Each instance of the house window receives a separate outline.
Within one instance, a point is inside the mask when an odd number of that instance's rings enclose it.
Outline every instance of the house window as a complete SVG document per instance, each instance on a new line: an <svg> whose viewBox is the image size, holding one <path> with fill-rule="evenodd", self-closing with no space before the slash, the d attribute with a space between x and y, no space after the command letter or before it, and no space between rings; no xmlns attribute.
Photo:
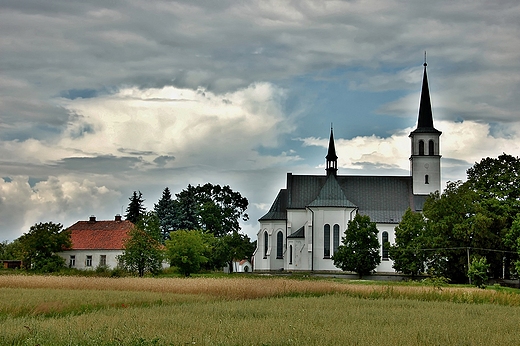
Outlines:
<svg viewBox="0 0 520 346"><path fill-rule="evenodd" d="M434 142L433 140L429 140L429 154L430 156L434 155Z"/></svg>
<svg viewBox="0 0 520 346"><path fill-rule="evenodd" d="M268 234L266 230L264 233L264 259L268 258L267 257L268 249Z"/></svg>
<svg viewBox="0 0 520 346"><path fill-rule="evenodd" d="M425 154L425 145L423 140L420 140L419 143L419 155L421 155L421 156Z"/></svg>
<svg viewBox="0 0 520 346"><path fill-rule="evenodd" d="M75 255L70 255L69 262L69 267L75 267L75 262L76 260Z"/></svg>
<svg viewBox="0 0 520 346"><path fill-rule="evenodd" d="M277 234L277 259L282 259L283 257L283 235L282 231L279 231Z"/></svg>
<svg viewBox="0 0 520 346"><path fill-rule="evenodd" d="M106 255L100 255L99 267L100 266L106 266L107 264L106 259Z"/></svg>
<svg viewBox="0 0 520 346"><path fill-rule="evenodd" d="M388 260L389 257L388 252L388 231L387 233L386 231L382 233L382 259L384 260Z"/></svg>
<svg viewBox="0 0 520 346"><path fill-rule="evenodd" d="M292 264L293 262L293 247L291 244L289 247L289 264Z"/></svg>
<svg viewBox="0 0 520 346"><path fill-rule="evenodd" d="M425 184L429 184L429 175L425 175Z"/></svg>
<svg viewBox="0 0 520 346"><path fill-rule="evenodd" d="M330 258L330 226L329 224L325 224L324 227L324 258Z"/></svg>
<svg viewBox="0 0 520 346"><path fill-rule="evenodd" d="M339 246L339 242L340 236L339 237L340 231L340 226L337 224L336 223L333 227L333 249L334 253L336 252Z"/></svg>
<svg viewBox="0 0 520 346"><path fill-rule="evenodd" d="M86 258L85 266L88 267L92 267L92 257L91 255L87 255Z"/></svg>

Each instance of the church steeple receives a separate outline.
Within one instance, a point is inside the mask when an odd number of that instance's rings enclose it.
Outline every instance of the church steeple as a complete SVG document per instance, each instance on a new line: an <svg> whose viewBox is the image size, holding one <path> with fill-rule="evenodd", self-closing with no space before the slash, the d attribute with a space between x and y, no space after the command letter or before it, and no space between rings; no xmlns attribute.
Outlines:
<svg viewBox="0 0 520 346"><path fill-rule="evenodd" d="M441 133L434 128L433 121L433 117L428 83L426 67L427 67L426 58L423 65L424 67L423 77L419 110L417 129L412 132L413 133L417 132L424 133Z"/></svg>
<svg viewBox="0 0 520 346"><path fill-rule="evenodd" d="M327 176L333 174L331 175L336 175L337 173L337 162L338 156L337 158L335 147L333 133L333 129L331 125L330 139L329 140L328 152L326 158L326 168Z"/></svg>
<svg viewBox="0 0 520 346"><path fill-rule="evenodd" d="M413 193L417 195L426 195L432 192L440 191L441 174L440 167L440 135L443 133L434 128L433 121L433 117L426 69L427 65L425 56L424 68L418 119L417 128L410 133L411 143L411 155L410 159L413 184Z"/></svg>

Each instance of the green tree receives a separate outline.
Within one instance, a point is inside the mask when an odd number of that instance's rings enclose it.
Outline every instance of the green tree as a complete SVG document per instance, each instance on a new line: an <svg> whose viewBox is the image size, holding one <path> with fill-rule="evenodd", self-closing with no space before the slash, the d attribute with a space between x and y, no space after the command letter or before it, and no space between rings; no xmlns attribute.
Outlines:
<svg viewBox="0 0 520 346"><path fill-rule="evenodd" d="M252 243L248 236L237 232L231 232L233 233L216 238L210 258L210 266L214 269L220 269L226 265L229 269L229 273L233 273L233 260L240 260L244 259L251 260L252 255L256 247L256 244Z"/></svg>
<svg viewBox="0 0 520 346"><path fill-rule="evenodd" d="M189 184L187 188L176 194L176 198L174 201L174 209L175 215L174 219L173 230L201 229L199 218L199 204L198 199L197 192L196 188Z"/></svg>
<svg viewBox="0 0 520 346"><path fill-rule="evenodd" d="M365 215L358 214L350 221L342 239L342 243L332 257L334 265L345 271L352 271L357 273L361 279L363 275L370 274L377 266L380 262L380 257L379 252L380 244L377 237L378 231L375 223L370 221L370 217Z"/></svg>
<svg viewBox="0 0 520 346"><path fill-rule="evenodd" d="M433 194L427 199L423 208L423 213L427 221L423 238L425 248L435 250L427 252L427 265L430 272L436 276L449 278L452 282L459 283L466 282L468 267L467 251L470 247L473 254L484 256L485 252L478 250L488 248L497 241L497 236L489 231L492 220L479 203L478 194L461 181L448 183L445 190L441 195L437 192Z"/></svg>
<svg viewBox="0 0 520 346"><path fill-rule="evenodd" d="M21 255L24 267L44 272L53 272L61 270L65 264L65 260L56 253L58 253L71 246L70 233L63 229L63 225L50 222L44 223L39 223L31 226L29 232L24 234L18 239L20 255Z"/></svg>
<svg viewBox="0 0 520 346"><path fill-rule="evenodd" d="M209 234L205 234L199 230L178 230L171 233L171 239L166 241L167 255L171 266L177 267L180 272L187 277L193 273L197 273L201 268L201 266L208 262L209 258L208 257L211 251L211 245L213 242L213 236Z"/></svg>
<svg viewBox="0 0 520 346"><path fill-rule="evenodd" d="M399 224L395 229L395 245L390 246L389 253L389 257L394 261L393 268L397 271L409 275L413 277L424 272L426 259L425 253L423 250L423 236L425 225L425 221L423 215L418 212L414 212L408 208Z"/></svg>
<svg viewBox="0 0 520 346"><path fill-rule="evenodd" d="M486 254L487 261L490 266L490 272L495 277L501 277L504 265L506 266L506 278L510 272L514 272L514 261L519 257L511 254L514 249L514 243L508 241L508 234L513 222L520 211L520 158L509 155L504 153L496 158L486 157L467 170L467 180L465 184L471 190L478 194L479 203L492 221L488 228L490 233L494 235L493 241L488 243L486 247L496 250L501 250L505 252L494 251Z"/></svg>
<svg viewBox="0 0 520 346"><path fill-rule="evenodd" d="M488 280L488 275L489 265L484 257L478 258L473 258L467 274L470 279L472 284L480 288L485 288L486 284Z"/></svg>
<svg viewBox="0 0 520 346"><path fill-rule="evenodd" d="M172 196L168 187L166 187L163 192L162 196L158 203L154 205L154 209L159 219L162 233L163 242L170 238L170 232L174 230L175 224L175 205Z"/></svg>
<svg viewBox="0 0 520 346"><path fill-rule="evenodd" d="M118 258L123 267L129 271L138 274L141 278L145 273L149 272L154 275L158 274L161 270L164 257L164 252L162 244L162 234L160 228L160 223L157 215L153 212L148 212L143 214L138 222L129 233L129 236L124 244L124 252Z"/></svg>
<svg viewBox="0 0 520 346"><path fill-rule="evenodd" d="M144 206L144 200L140 191L138 193L134 190L132 197L129 198L130 202L126 210L125 219L130 221L136 225L140 218L146 211L146 209Z"/></svg>
<svg viewBox="0 0 520 346"><path fill-rule="evenodd" d="M188 185L187 188L176 195L175 205L176 209L176 223L174 229L199 229L211 233L217 237L240 231L239 220L248 221L248 216L246 212L248 205L248 200L239 193L234 191L228 186L215 185L208 183L204 185L195 187Z"/></svg>

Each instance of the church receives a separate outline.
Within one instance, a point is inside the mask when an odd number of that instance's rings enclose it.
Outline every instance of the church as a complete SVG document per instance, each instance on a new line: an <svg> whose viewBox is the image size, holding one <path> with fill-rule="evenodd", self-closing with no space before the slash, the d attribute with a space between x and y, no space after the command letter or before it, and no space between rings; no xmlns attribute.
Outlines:
<svg viewBox="0 0 520 346"><path fill-rule="evenodd" d="M253 267L255 271L292 271L337 272L342 270L334 265L332 257L338 248L349 221L357 214L368 215L371 221L377 224L381 261L375 271L379 273L394 273L392 260L388 257L388 249L384 244L395 244L395 228L408 208L415 211L420 211L428 195L433 192L440 191L441 178L440 155L440 132L434 126L426 69L427 63L424 68L417 127L409 136L411 141L410 176L400 176L339 175L333 132L331 128L324 175L298 175L287 173L286 187L280 190L268 212L259 219L260 227L257 236L257 247L255 251Z"/></svg>

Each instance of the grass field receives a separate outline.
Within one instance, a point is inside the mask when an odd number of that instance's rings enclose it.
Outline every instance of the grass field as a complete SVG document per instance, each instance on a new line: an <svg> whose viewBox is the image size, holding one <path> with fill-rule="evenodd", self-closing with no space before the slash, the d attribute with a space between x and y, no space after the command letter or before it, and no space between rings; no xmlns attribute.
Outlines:
<svg viewBox="0 0 520 346"><path fill-rule="evenodd" d="M350 345L484 345L520 345L520 295L515 291L500 289L481 290L467 287L437 287L325 279L320 280L242 276L231 276L227 278L115 278L0 275L0 345Z"/></svg>

